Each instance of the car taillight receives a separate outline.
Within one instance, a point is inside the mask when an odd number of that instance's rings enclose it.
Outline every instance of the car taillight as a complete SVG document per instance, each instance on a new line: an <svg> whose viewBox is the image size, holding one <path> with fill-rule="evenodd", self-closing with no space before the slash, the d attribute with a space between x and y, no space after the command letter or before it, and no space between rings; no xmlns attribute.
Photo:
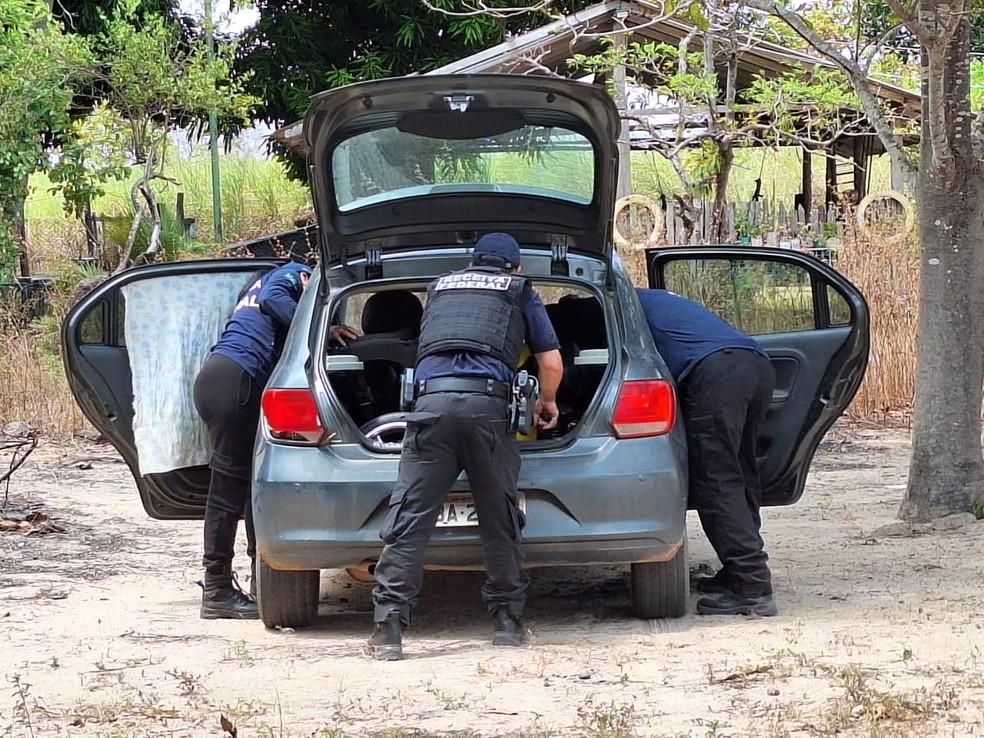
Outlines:
<svg viewBox="0 0 984 738"><path fill-rule="evenodd" d="M619 438L633 438L666 434L672 429L675 420L676 406L674 391L670 383L664 380L646 380L642 381L627 381L622 384L612 420L613 429Z"/></svg>
<svg viewBox="0 0 984 738"><path fill-rule="evenodd" d="M264 392L262 399L262 411L271 436L276 439L300 442L317 443L321 438L323 433L313 395L308 389L269 389Z"/></svg>

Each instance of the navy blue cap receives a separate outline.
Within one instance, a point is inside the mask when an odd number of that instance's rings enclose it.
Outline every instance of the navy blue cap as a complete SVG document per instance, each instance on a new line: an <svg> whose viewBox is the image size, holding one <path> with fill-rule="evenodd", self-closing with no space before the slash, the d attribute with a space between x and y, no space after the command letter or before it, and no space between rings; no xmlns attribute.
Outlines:
<svg viewBox="0 0 984 738"><path fill-rule="evenodd" d="M518 243L511 235L504 233L490 233L482 236L475 245L473 253L473 261L478 261L481 256L497 257L505 261L507 268L517 268L520 263L520 249Z"/></svg>

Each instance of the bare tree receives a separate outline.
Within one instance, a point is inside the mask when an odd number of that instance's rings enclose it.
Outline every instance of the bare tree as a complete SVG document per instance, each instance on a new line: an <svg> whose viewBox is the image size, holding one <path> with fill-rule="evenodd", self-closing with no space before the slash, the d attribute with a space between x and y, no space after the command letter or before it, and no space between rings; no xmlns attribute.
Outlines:
<svg viewBox="0 0 984 738"><path fill-rule="evenodd" d="M980 289L984 276L984 111L979 111L975 122L970 95L970 66L971 0L886 0L900 22L921 44L922 126L917 195L920 222L921 270L912 456L908 484L899 515L906 520L925 520L944 514L972 510L974 503L984 500L984 460L981 449L981 410L984 375L984 290ZM887 150L907 166L904 153L865 74L865 61L846 57L818 35L800 15L787 6L768 0L746 0L746 5L780 17L812 47L844 69Z"/></svg>

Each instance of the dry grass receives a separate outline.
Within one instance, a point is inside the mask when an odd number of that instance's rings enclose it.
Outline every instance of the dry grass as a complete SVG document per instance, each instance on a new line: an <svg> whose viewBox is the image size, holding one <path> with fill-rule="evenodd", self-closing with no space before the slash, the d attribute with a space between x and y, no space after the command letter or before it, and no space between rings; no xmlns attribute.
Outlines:
<svg viewBox="0 0 984 738"><path fill-rule="evenodd" d="M68 386L60 349L60 326L79 278L85 274L67 266L65 272L57 276L48 298L51 311L49 315L25 325L21 316L8 312L0 313L0 426L13 421L26 421L46 436L61 439L71 438L86 426L86 422L74 400Z"/></svg>
<svg viewBox="0 0 984 738"><path fill-rule="evenodd" d="M863 239L850 232L839 250L835 267L851 281L867 299L871 315L871 347L869 364L864 382L847 414L854 419L875 419L884 421L906 415L911 410L915 370L915 345L919 280L918 246L912 242L900 243L891 239ZM626 248L620 255L636 285L648 286L645 252Z"/></svg>
<svg viewBox="0 0 984 738"><path fill-rule="evenodd" d="M84 427L84 420L69 390L60 358L46 347L47 339L37 330L6 330L0 339L0 425L13 421L26 421L47 436L61 438L72 437Z"/></svg>
<svg viewBox="0 0 984 738"><path fill-rule="evenodd" d="M871 346L869 364L864 382L849 411L850 416L856 418L883 418L908 413L912 405L915 371L915 349L919 280L919 262L917 246L913 243L894 243L886 240L868 241L849 238L840 252L836 266L867 298L871 315Z"/></svg>

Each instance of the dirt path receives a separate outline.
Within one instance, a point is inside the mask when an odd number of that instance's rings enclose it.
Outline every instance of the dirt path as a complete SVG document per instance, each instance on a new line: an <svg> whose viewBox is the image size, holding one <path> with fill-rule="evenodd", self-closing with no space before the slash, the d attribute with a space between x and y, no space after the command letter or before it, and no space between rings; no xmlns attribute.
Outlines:
<svg viewBox="0 0 984 738"><path fill-rule="evenodd" d="M0 736L222 736L221 713L236 725L240 738L372 735L659 736L984 736L984 640L981 587L984 523L899 538L871 533L894 519L904 480L909 440L897 431L860 431L825 441L801 504L767 512L764 532L773 560L781 616L773 619L687 618L676 621L638 621L629 616L624 570L535 571L528 618L535 634L530 649L503 652L488 645L489 627L480 607L478 575L428 574L422 603L407 643L408 661L377 664L362 655L369 622L368 590L341 575L325 579L325 599L317 626L302 632L265 631L258 623L204 622L197 619L200 527L193 523L159 523L146 518L126 470L105 447L41 447L13 481L8 515L44 510L66 532L42 536L0 533L0 668ZM713 557L694 519L690 534L692 567L710 565Z"/></svg>

